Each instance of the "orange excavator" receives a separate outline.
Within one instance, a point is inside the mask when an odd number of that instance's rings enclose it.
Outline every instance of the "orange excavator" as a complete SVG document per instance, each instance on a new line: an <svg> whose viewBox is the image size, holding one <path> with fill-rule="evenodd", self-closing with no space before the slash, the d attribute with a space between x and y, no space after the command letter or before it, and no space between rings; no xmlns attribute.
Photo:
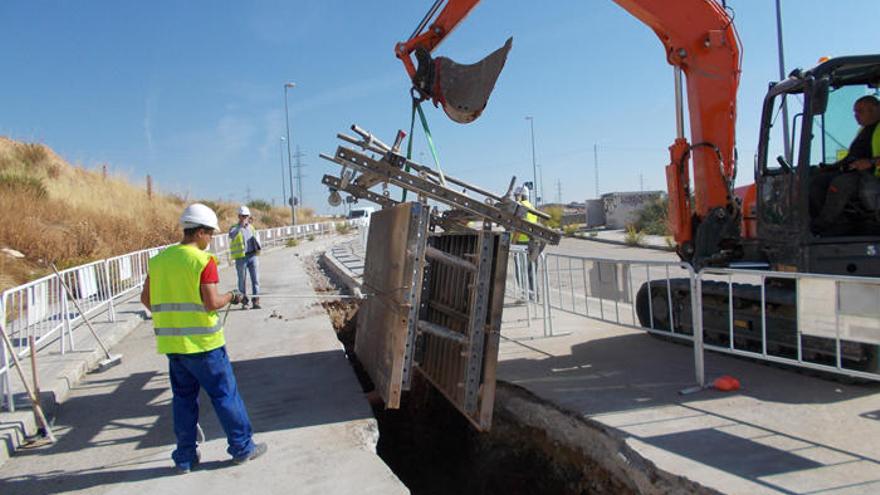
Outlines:
<svg viewBox="0 0 880 495"><path fill-rule="evenodd" d="M669 216L672 233L683 259L700 263L714 262L735 255L740 236L741 210L733 189L736 167L734 144L736 97L740 71L739 41L730 17L722 6L707 0L672 2L661 0L614 0L622 7L653 29L664 45L669 63L676 67L677 128L678 135L670 149L670 164L666 167L669 197ZM511 40L483 60L473 65L459 65L445 57L431 58L430 54L479 2L475 0L449 0L441 10L442 1L436 1L409 40L397 44L395 51L413 82L414 93L441 106L451 119L460 123L472 122L482 113L512 45ZM690 114L692 145L685 136L680 72L685 73ZM692 159L694 191L690 190L689 163Z"/></svg>
<svg viewBox="0 0 880 495"><path fill-rule="evenodd" d="M785 80L771 83L764 99L753 184L734 189L738 161L735 146L736 97L741 71L740 47L731 12L722 0L613 0L653 30L663 44L668 62L674 67L677 135L671 146L666 173L669 200L668 223L680 257L698 269L705 266L742 267L782 271L880 277L880 181L865 181L857 196L850 199L834 234L815 232L813 228L815 183L826 163L839 164L859 130L852 117L853 102L867 95L880 95L880 54L836 57L809 69L792 71ZM472 122L483 112L510 50L512 41L474 65L460 65L444 57L432 58L431 53L477 4L479 0L437 0L409 39L396 45L395 52L413 83L413 96L441 106L450 118L460 123ZM768 277L765 287L703 283L704 339L709 343L740 348L761 346L762 306L766 308L768 353L786 357L796 356L800 339L804 360L828 363L834 360L835 340L799 335L797 327L796 287L792 280ZM664 282L642 286L635 304L641 323L677 332L691 333L689 285L682 281L667 286ZM858 369L878 370L878 345L841 340L844 365ZM799 106L790 122L791 132L786 136L779 118L784 105ZM685 137L683 92L686 86L691 141ZM734 291L734 304L730 305L729 289ZM790 139L790 149L781 145ZM730 320L736 328L729 332Z"/></svg>

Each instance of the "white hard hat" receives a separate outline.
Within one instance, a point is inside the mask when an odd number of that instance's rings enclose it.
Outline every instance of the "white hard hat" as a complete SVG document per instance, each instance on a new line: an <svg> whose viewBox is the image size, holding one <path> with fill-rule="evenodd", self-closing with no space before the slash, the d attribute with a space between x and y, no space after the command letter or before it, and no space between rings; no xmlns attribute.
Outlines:
<svg viewBox="0 0 880 495"><path fill-rule="evenodd" d="M250 211L248 207L244 205L243 205L239 208L238 213L238 215L242 215L249 216L251 215Z"/></svg>
<svg viewBox="0 0 880 495"><path fill-rule="evenodd" d="M218 219L214 211L209 207L200 203L194 203L185 208L180 218L180 223L184 229L199 227L203 226L211 228L219 231Z"/></svg>

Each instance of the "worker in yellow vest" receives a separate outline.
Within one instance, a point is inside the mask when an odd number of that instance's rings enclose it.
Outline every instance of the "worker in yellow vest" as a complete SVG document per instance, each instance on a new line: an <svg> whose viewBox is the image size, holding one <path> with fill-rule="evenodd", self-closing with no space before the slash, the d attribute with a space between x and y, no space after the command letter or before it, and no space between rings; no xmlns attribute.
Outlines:
<svg viewBox="0 0 880 495"><path fill-rule="evenodd" d="M259 265L257 256L261 248L255 229L251 224L251 212L247 206L243 205L239 208L238 214L239 222L231 228L228 235L230 240L230 256L234 260L238 282L238 290L244 295L242 303L245 309L249 301L247 295L246 280L249 273L253 294L252 309L261 309L259 297L259 287L258 271Z"/></svg>
<svg viewBox="0 0 880 495"><path fill-rule="evenodd" d="M534 287L533 272L533 264L527 256L523 259L527 261L521 265L519 256L515 256L514 260L517 278L524 270L527 274L529 299L533 297ZM528 208L535 208L528 199L530 190L525 184L514 191L514 199L520 204ZM519 216L525 220L532 223L537 223L538 219L537 215L524 208L520 208L518 211ZM528 245L530 238L526 233L514 233L514 244ZM517 283L522 286L524 281L518 278Z"/></svg>
<svg viewBox="0 0 880 495"><path fill-rule="evenodd" d="M812 226L815 233L838 235L848 231L848 227L841 217L847 204L857 198L859 189L863 181L875 181L880 174L880 99L873 95L866 95L857 99L853 106L854 117L860 129L842 158L833 164L823 168L811 178L810 191L810 201L811 213L814 218Z"/></svg>
<svg viewBox="0 0 880 495"><path fill-rule="evenodd" d="M235 290L221 295L217 289L219 278L216 258L205 251L211 241L213 233L219 230L216 214L207 206L197 203L188 206L179 219L184 233L181 243L167 248L149 260L147 277L140 298L141 302L152 311L158 353L167 355L169 362L169 374L173 396L172 402L176 448L171 455L178 473L187 473L199 463L200 457L196 443L199 414L199 389L204 388L211 400L228 440L227 451L237 465L254 459L267 451L266 443L254 443L251 424L244 403L239 394L234 374L226 352L223 325L216 311L228 304L239 304L243 295Z"/></svg>

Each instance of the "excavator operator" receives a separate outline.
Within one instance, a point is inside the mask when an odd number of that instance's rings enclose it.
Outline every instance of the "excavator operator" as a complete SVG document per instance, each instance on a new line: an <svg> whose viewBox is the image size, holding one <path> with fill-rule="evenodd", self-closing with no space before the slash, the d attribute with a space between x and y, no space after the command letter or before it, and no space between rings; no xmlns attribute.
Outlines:
<svg viewBox="0 0 880 495"><path fill-rule="evenodd" d="M813 217L813 231L818 234L838 234L839 218L847 204L856 197L863 181L880 181L880 101L874 95L867 95L856 100L853 110L855 119L861 128L851 144L845 157L832 165L828 166L813 178L810 188L810 204Z"/></svg>

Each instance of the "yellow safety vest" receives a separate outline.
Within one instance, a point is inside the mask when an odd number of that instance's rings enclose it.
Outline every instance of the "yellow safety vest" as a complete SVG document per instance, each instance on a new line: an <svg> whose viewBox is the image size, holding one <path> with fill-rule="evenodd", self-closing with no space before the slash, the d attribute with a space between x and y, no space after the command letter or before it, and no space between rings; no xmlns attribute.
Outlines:
<svg viewBox="0 0 880 495"><path fill-rule="evenodd" d="M239 259L245 257L245 252L246 248L242 231L244 229L239 229L236 235L232 240L230 244L230 254L233 259ZM254 235L253 228L250 224L243 228L251 230L252 235Z"/></svg>
<svg viewBox="0 0 880 495"><path fill-rule="evenodd" d="M527 244L530 238L527 234L519 233L516 238L515 243L520 244ZM537 215L527 210L525 220L532 223L537 223L538 218ZM527 200L521 200L519 203L529 208L534 208L532 204Z"/></svg>
<svg viewBox="0 0 880 495"><path fill-rule="evenodd" d="M874 131L872 137L872 157L876 159L876 158L880 158L880 121L875 126ZM875 166L874 175L880 178L880 165Z"/></svg>
<svg viewBox="0 0 880 495"><path fill-rule="evenodd" d="M216 311L207 311L203 305L200 289L201 273L213 256L195 246L177 244L166 249L149 260L148 271L150 282L150 300L158 352L164 354L172 353L191 354L210 351L225 345L225 341L222 324Z"/></svg>

